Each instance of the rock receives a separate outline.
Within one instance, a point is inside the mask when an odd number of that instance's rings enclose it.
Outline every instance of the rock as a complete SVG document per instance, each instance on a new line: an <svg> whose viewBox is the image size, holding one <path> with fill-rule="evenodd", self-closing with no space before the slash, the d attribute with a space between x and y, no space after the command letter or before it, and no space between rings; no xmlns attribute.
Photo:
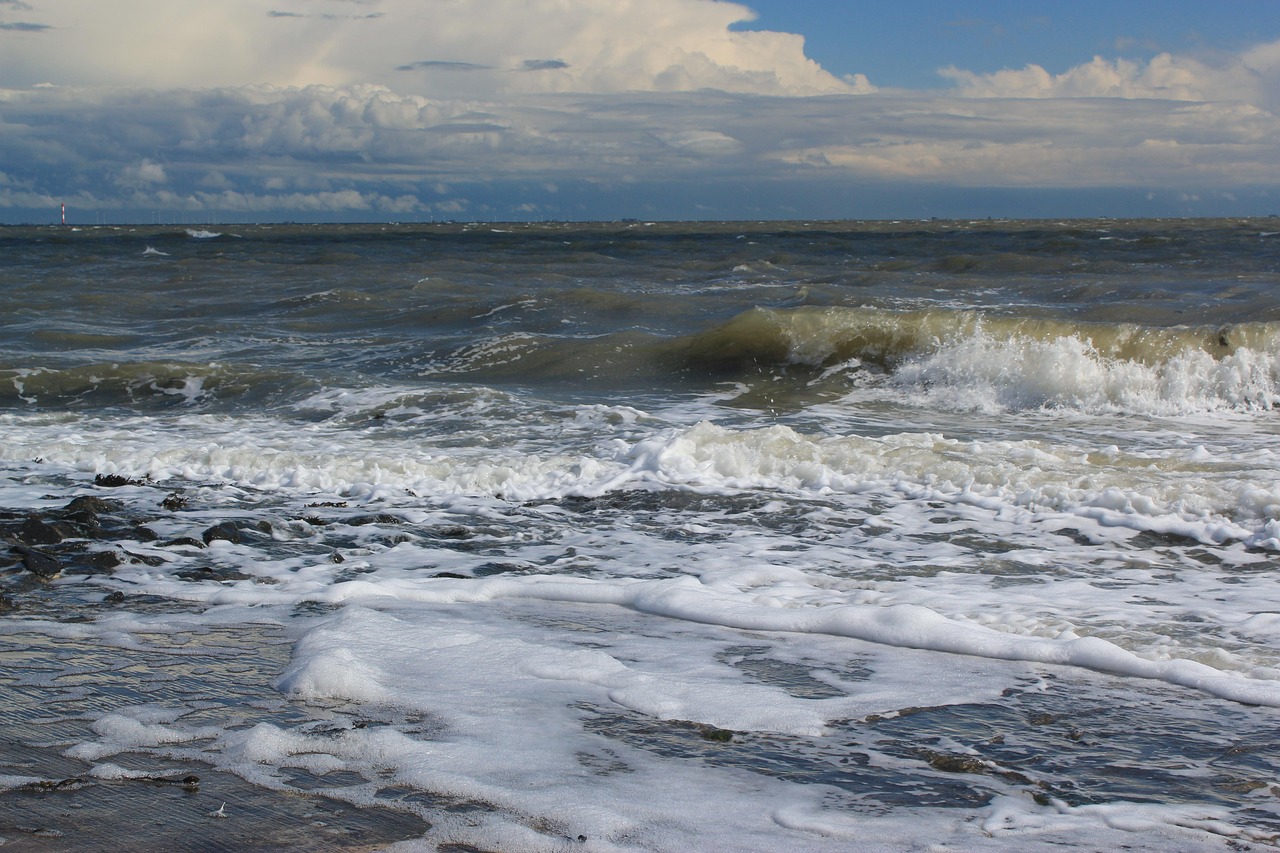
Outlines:
<svg viewBox="0 0 1280 853"><path fill-rule="evenodd" d="M18 537L25 545L46 545L57 544L67 537L67 531L36 516L30 516L22 523L17 532Z"/></svg>
<svg viewBox="0 0 1280 853"><path fill-rule="evenodd" d="M153 776L148 776L138 777L138 781L145 782L155 785L169 785L179 787L187 791L196 791L199 789L200 781L199 777L193 774L189 774L181 777L171 776L167 777Z"/></svg>
<svg viewBox="0 0 1280 853"><path fill-rule="evenodd" d="M206 537L203 541L190 537L179 537L162 543L162 547L193 547L199 549L205 549L207 542L211 541L206 532Z"/></svg>
<svg viewBox="0 0 1280 853"><path fill-rule="evenodd" d="M61 571L62 567L58 560L48 554L20 544L13 547L21 555L23 565L29 571L39 577L47 579L57 576Z"/></svg>
<svg viewBox="0 0 1280 853"><path fill-rule="evenodd" d="M120 475L110 474L100 474L95 476L94 480L94 484L101 487L113 488L134 485L142 485L141 481L128 478Z"/></svg>
<svg viewBox="0 0 1280 853"><path fill-rule="evenodd" d="M101 516L108 516L113 512L121 509L116 503L90 496L82 496L71 501L61 512L63 518L74 526L79 534L88 538L99 536L103 533Z"/></svg>
<svg viewBox="0 0 1280 853"><path fill-rule="evenodd" d="M63 510L67 513L89 513L93 515L102 515L120 511L121 507L119 503L94 496L81 496L72 500Z"/></svg>
<svg viewBox="0 0 1280 853"><path fill-rule="evenodd" d="M125 555L134 563L140 563L152 567L156 567L164 565L167 561L163 558L158 556L145 554L140 554L128 551L124 551Z"/></svg>
<svg viewBox="0 0 1280 853"><path fill-rule="evenodd" d="M20 787L20 790L43 793L48 792L75 790L94 784L88 780L78 776L59 780L39 780L26 783Z"/></svg>
<svg viewBox="0 0 1280 853"><path fill-rule="evenodd" d="M123 559L120 554L114 551L99 551L91 554L89 560L90 565L94 568L101 571L109 571L117 567L123 563Z"/></svg>
<svg viewBox="0 0 1280 853"><path fill-rule="evenodd" d="M1023 774L1013 770L1005 769L993 762L988 762L974 755L943 753L925 750L924 755L930 766L942 772L964 774L990 775L998 777L1015 784L1031 784L1031 780Z"/></svg>
<svg viewBox="0 0 1280 853"><path fill-rule="evenodd" d="M242 540L241 534L237 525L231 521L224 521L205 530L202 535L205 545L219 539L234 544L239 544Z"/></svg>
<svg viewBox="0 0 1280 853"><path fill-rule="evenodd" d="M376 524L381 525L398 525L403 523L403 519L397 516L385 513L373 514L353 516L345 520L347 524L353 526L364 526Z"/></svg>
<svg viewBox="0 0 1280 853"><path fill-rule="evenodd" d="M200 581L213 580L220 581L233 581L250 580L251 576L230 568L206 565L177 570L176 576L185 580Z"/></svg>
<svg viewBox="0 0 1280 853"><path fill-rule="evenodd" d="M700 736L704 739L709 741L725 743L732 742L734 734L731 730L723 729L708 725L700 725L698 728Z"/></svg>
<svg viewBox="0 0 1280 853"><path fill-rule="evenodd" d="M990 772L986 764L980 759L974 756L938 753L929 754L928 762L931 766L943 772L956 773L985 774Z"/></svg>

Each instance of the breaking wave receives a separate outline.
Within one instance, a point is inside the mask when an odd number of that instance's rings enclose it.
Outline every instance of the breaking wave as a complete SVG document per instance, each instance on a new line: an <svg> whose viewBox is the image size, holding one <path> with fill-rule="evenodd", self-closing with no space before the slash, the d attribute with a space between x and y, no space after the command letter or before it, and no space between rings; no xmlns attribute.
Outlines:
<svg viewBox="0 0 1280 853"><path fill-rule="evenodd" d="M571 377L604 383L670 379L690 381L743 381L784 371L829 375L833 370L860 384L873 383L908 401L959 409L1010 410L1057 408L1153 415L1170 415L1227 410L1271 410L1280 400L1280 323L1247 323L1218 326L1151 327L1128 323L1078 323L1060 319L991 316L971 311L894 312L878 308L754 308L710 329L672 340L631 332L588 338L564 338L518 333L467 346L428 371L524 381L562 380Z"/></svg>

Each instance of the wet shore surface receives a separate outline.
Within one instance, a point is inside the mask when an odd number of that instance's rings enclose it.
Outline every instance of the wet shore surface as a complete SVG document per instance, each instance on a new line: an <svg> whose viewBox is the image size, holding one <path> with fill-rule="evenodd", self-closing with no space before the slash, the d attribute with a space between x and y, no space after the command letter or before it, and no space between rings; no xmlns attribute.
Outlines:
<svg viewBox="0 0 1280 853"><path fill-rule="evenodd" d="M277 625L182 626L182 614L196 612L183 602L114 592L94 583L122 564L148 559L119 542L150 538L142 518L109 498L84 496L65 506L40 512L0 511L0 562L0 739L0 842L6 851L197 851L374 850L399 840L420 838L430 825L411 809L361 808L322 792L350 781L298 773L283 790L256 784L190 756L192 743L167 755L155 749L119 752L100 762L74 756L71 748L97 739L93 723L119 708L183 706L183 721L241 730L263 722L292 726L323 725L328 718L352 716L338 709L305 708L274 691L271 682L289 659L291 641ZM76 635L76 625L112 618L150 617L170 613L178 623L174 630L137 634L120 646ZM213 526L204 541L168 543L169 547L190 549L219 537L239 537L235 525ZM127 647L141 636L146 646Z"/></svg>

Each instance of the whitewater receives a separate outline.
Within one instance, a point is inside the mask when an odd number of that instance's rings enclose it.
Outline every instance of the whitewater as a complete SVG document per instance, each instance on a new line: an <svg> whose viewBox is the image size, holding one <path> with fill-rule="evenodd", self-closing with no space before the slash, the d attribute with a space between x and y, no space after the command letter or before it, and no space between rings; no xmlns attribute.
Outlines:
<svg viewBox="0 0 1280 853"><path fill-rule="evenodd" d="M0 838L17 849L273 849L498 851L1264 849L1280 845L1280 586L1280 300L1280 228L1262 219L1171 220L273 225L0 229L0 721ZM117 813L144 798L147 822Z"/></svg>

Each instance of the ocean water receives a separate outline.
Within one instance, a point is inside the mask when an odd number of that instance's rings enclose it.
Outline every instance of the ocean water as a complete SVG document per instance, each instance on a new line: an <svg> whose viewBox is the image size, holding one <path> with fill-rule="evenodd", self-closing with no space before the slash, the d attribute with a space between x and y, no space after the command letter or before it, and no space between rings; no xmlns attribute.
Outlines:
<svg viewBox="0 0 1280 853"><path fill-rule="evenodd" d="M395 849L506 851L1232 849L1275 847L1280 824L1280 220L503 224L0 228L0 506L7 541L0 545L0 718L58 728L56 773L109 784L173 762L202 764L273 792L318 792L335 801L421 817L427 828ZM60 542L24 544L22 524L55 523L82 496L102 498L98 532L65 527ZM35 760L0 768L0 810L56 774ZM31 572L33 548L61 571ZM0 816L0 837L28 831Z"/></svg>

